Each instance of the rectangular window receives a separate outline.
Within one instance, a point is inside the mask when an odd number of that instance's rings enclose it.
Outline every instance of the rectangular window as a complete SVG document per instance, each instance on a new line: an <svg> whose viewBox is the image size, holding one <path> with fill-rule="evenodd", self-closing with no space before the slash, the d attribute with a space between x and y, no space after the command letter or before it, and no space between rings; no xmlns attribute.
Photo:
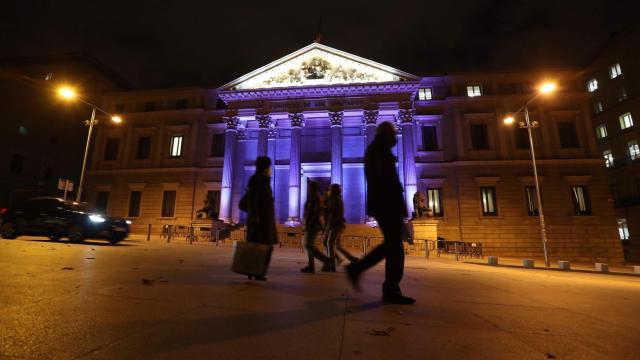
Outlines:
<svg viewBox="0 0 640 360"><path fill-rule="evenodd" d="M150 158L151 146L151 137L149 136L142 136L138 138L138 143L136 155L136 159L141 160L148 159Z"/></svg>
<svg viewBox="0 0 640 360"><path fill-rule="evenodd" d="M612 65L609 70L611 80L621 75L621 68L619 63L615 63L617 64Z"/></svg>
<svg viewBox="0 0 640 360"><path fill-rule="evenodd" d="M561 148L575 148L579 147L578 139L575 124L574 122L558 122L557 124L560 143Z"/></svg>
<svg viewBox="0 0 640 360"><path fill-rule="evenodd" d="M480 190L481 195L482 211L482 216L497 216L498 212L497 212L496 189L495 187L481 187Z"/></svg>
<svg viewBox="0 0 640 360"><path fill-rule="evenodd" d="M525 189L525 197L527 208L527 212L529 216L535 216L539 215L536 188L535 186L526 186Z"/></svg>
<svg viewBox="0 0 640 360"><path fill-rule="evenodd" d="M225 134L223 133L214 133L213 135L212 133L211 151L210 156L213 157L223 157L224 155L225 141Z"/></svg>
<svg viewBox="0 0 640 360"><path fill-rule="evenodd" d="M427 207L433 211L433 216L443 216L443 210L441 192L441 188L428 188L426 192L427 196Z"/></svg>
<svg viewBox="0 0 640 360"><path fill-rule="evenodd" d="M128 215L130 217L140 217L141 201L142 192L140 191L132 191L130 194L129 206Z"/></svg>
<svg viewBox="0 0 640 360"><path fill-rule="evenodd" d="M439 151L438 145L437 136L437 126L421 126L422 133L423 151Z"/></svg>
<svg viewBox="0 0 640 360"><path fill-rule="evenodd" d="M119 139L115 138L109 138L107 139L106 140L105 147L104 160L107 161L112 161L117 160L118 156L119 148Z"/></svg>
<svg viewBox="0 0 640 360"><path fill-rule="evenodd" d="M530 147L529 141L528 130L525 128L517 128L513 130L515 130L516 142L516 148L519 149L529 149Z"/></svg>
<svg viewBox="0 0 640 360"><path fill-rule="evenodd" d="M620 240L629 240L629 231L627 223L627 220L624 218L620 218L618 219L617 219L619 234Z"/></svg>
<svg viewBox="0 0 640 360"><path fill-rule="evenodd" d="M618 102L622 102L626 100L628 97L628 95L625 87L621 87L617 89L617 100Z"/></svg>
<svg viewBox="0 0 640 360"><path fill-rule="evenodd" d="M107 191L98 191L96 194L96 202L95 206L97 210L101 211L102 213L106 214L108 208L109 198L109 192Z"/></svg>
<svg viewBox="0 0 640 360"><path fill-rule="evenodd" d="M175 212L176 195L176 191L174 190L172 191L164 191L163 193L161 213L161 217L173 217Z"/></svg>
<svg viewBox="0 0 640 360"><path fill-rule="evenodd" d="M428 100L432 100L432 88L422 88L418 89L418 100L422 100L423 101Z"/></svg>
<svg viewBox="0 0 640 360"><path fill-rule="evenodd" d="M115 104L115 108L114 106L115 112L117 114L121 114L125 113L125 104L121 103Z"/></svg>
<svg viewBox="0 0 640 360"><path fill-rule="evenodd" d="M599 114L603 112L604 110L603 103L600 101L598 101L594 103L594 110L595 114Z"/></svg>
<svg viewBox="0 0 640 360"><path fill-rule="evenodd" d="M188 99L178 99L175 104L175 109L186 109L188 106Z"/></svg>
<svg viewBox="0 0 640 360"><path fill-rule="evenodd" d="M169 155L172 157L181 157L182 155L182 148L183 136L181 135L175 135L171 137L170 144Z"/></svg>
<svg viewBox="0 0 640 360"><path fill-rule="evenodd" d="M472 149L477 150L484 150L489 149L489 144L487 124L471 124L470 127L471 143Z"/></svg>
<svg viewBox="0 0 640 360"><path fill-rule="evenodd" d="M632 115L631 117L631 113L626 113L624 114L619 116L620 128L622 129L626 129L633 126L634 125Z"/></svg>
<svg viewBox="0 0 640 360"><path fill-rule="evenodd" d="M638 144L637 140L632 140L627 143L628 154L630 159L633 160L640 158L640 148Z"/></svg>
<svg viewBox="0 0 640 360"><path fill-rule="evenodd" d="M207 202L206 206L210 206L210 215L212 219L218 219L219 215L220 201L221 192L218 190L212 190L207 192Z"/></svg>
<svg viewBox="0 0 640 360"><path fill-rule="evenodd" d="M596 134L598 139L604 139L608 136L606 124L601 124L596 127Z"/></svg>
<svg viewBox="0 0 640 360"><path fill-rule="evenodd" d="M474 97L481 96L482 94L482 90L481 85L467 85L467 93L468 97Z"/></svg>
<svg viewBox="0 0 640 360"><path fill-rule="evenodd" d="M609 168L614 166L614 158L611 150L609 149L604 151L603 152L603 156L605 163L605 167Z"/></svg>
<svg viewBox="0 0 640 360"><path fill-rule="evenodd" d="M597 90L598 88L598 83L597 79L593 78L594 79L590 79L587 84L587 88L589 92L593 92Z"/></svg>
<svg viewBox="0 0 640 360"><path fill-rule="evenodd" d="M15 154L12 157L10 165L10 169L11 173L17 174L21 174L23 170L25 158L23 155Z"/></svg>
<svg viewBox="0 0 640 360"><path fill-rule="evenodd" d="M572 197L574 208L574 213L577 215L591 215L591 206L588 195L588 190L586 186L578 185L580 186L571 186Z"/></svg>
<svg viewBox="0 0 640 360"><path fill-rule="evenodd" d="M144 112L148 112L155 111L156 109L156 103L153 101L148 101L144 103Z"/></svg>
<svg viewBox="0 0 640 360"><path fill-rule="evenodd" d="M507 83L506 85L508 93L511 94L523 94L524 92L523 84L521 83Z"/></svg>

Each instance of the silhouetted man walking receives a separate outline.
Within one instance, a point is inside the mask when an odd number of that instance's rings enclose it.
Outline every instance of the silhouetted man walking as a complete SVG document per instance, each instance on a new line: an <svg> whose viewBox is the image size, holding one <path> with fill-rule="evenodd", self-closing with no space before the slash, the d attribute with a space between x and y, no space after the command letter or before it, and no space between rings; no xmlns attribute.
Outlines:
<svg viewBox="0 0 640 360"><path fill-rule="evenodd" d="M366 150L365 159L365 174L368 188L367 193L367 214L375 218L384 236L384 242L377 247L362 259L347 266L347 274L354 288L359 289L360 274L386 258L385 271L385 281L383 285L383 302L397 304L413 304L416 300L402 295L399 284L403 276L404 260L404 250L402 242L402 233L407 212L403 194L403 190L396 171L395 158L390 150L396 143L396 136L394 125L389 122L383 122L378 126L375 138Z"/></svg>

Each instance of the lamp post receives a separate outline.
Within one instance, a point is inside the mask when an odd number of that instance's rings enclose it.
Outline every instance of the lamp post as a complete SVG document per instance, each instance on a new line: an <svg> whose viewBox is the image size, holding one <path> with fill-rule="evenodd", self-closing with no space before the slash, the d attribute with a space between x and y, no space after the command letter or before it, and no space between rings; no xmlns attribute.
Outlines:
<svg viewBox="0 0 640 360"><path fill-rule="evenodd" d="M75 201L80 203L81 198L88 154L90 146L93 129L93 126L98 124L98 119L96 119L96 113L99 111L111 117L112 122L118 124L122 122L122 118L119 116L111 114L107 112L95 105L79 97L74 89L67 86L63 86L58 89L59 96L66 100L78 100L87 105L92 106L92 112L90 120L84 121L85 126L88 126L88 134L83 159L79 183L77 188L77 192Z"/></svg>
<svg viewBox="0 0 640 360"><path fill-rule="evenodd" d="M531 155L535 186L540 228L540 234L543 248L545 264L546 267L550 267L547 244L546 226L541 197L537 168L535 152L531 129L539 127L539 123L536 121L530 121L528 109L528 105L542 94L547 94L553 92L556 88L555 84L549 83L545 83L539 88L539 92L528 101L517 111L511 116L506 117L503 122L507 125L511 125L515 120L515 116L524 111L525 121L519 123L519 127L527 129Z"/></svg>

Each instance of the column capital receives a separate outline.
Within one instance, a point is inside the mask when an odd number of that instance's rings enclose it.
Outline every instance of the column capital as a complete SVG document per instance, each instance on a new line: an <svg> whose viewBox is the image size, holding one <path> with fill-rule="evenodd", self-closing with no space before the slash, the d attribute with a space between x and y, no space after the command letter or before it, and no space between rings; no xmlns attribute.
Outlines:
<svg viewBox="0 0 640 360"><path fill-rule="evenodd" d="M236 132L237 130L237 139L240 140L246 140L247 138L247 132L245 127L237 127Z"/></svg>
<svg viewBox="0 0 640 360"><path fill-rule="evenodd" d="M328 113L330 125L332 127L337 126L341 126L343 125L344 113L343 111L337 111L333 112Z"/></svg>
<svg viewBox="0 0 640 360"><path fill-rule="evenodd" d="M291 122L291 127L304 127L305 123L304 113L289 113L288 115L289 119Z"/></svg>
<svg viewBox="0 0 640 360"><path fill-rule="evenodd" d="M268 129L268 138L272 138L273 139L277 138L278 132L276 127L274 123L271 123L270 127Z"/></svg>
<svg viewBox="0 0 640 360"><path fill-rule="evenodd" d="M415 109L399 109L397 114L396 117L396 121L401 125L408 124L412 124L413 122L413 118L415 113Z"/></svg>
<svg viewBox="0 0 640 360"><path fill-rule="evenodd" d="M256 120L258 123L258 127L262 129L267 129L271 126L272 120L270 115L268 114L260 114L255 116Z"/></svg>
<svg viewBox="0 0 640 360"><path fill-rule="evenodd" d="M379 112L378 110L364 110L363 113L362 117L362 121L364 126L376 126L378 120Z"/></svg>
<svg viewBox="0 0 640 360"><path fill-rule="evenodd" d="M223 120L226 124L227 128L227 131L237 131L240 124L240 122L239 117L235 116L225 116L224 115Z"/></svg>

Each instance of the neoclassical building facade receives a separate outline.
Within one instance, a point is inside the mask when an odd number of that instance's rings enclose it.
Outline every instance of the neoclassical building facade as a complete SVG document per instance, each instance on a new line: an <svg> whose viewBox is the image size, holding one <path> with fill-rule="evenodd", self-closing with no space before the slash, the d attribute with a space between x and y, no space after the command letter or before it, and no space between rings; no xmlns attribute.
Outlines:
<svg viewBox="0 0 640 360"><path fill-rule="evenodd" d="M318 181L323 189L334 183L342 185L349 233L371 231L365 210L366 188L363 165L365 147L372 141L378 124L387 120L397 126L398 145L393 149L408 208L412 212L414 193L423 192L439 223L438 234L446 239L483 243L487 254L541 257L541 246L528 139L524 130L503 124L502 118L518 109L534 95L537 82L552 80L559 84L559 91L550 97L540 97L528 107L531 118L540 124L534 131L544 210L547 216L549 245L552 258L618 263L623 258L603 160L597 150L588 99L579 71L473 73L419 77L315 42L219 88L184 88L114 93L103 96L103 106L126 119L124 125L102 125L97 134L88 184L88 199L112 214L131 218L140 232L150 224L157 232L163 224L189 224L207 196L215 205L215 215L226 222L241 223L245 220L237 204L253 171L256 156L269 156L275 165L272 179L278 223L285 227L298 227L309 181Z"/></svg>

